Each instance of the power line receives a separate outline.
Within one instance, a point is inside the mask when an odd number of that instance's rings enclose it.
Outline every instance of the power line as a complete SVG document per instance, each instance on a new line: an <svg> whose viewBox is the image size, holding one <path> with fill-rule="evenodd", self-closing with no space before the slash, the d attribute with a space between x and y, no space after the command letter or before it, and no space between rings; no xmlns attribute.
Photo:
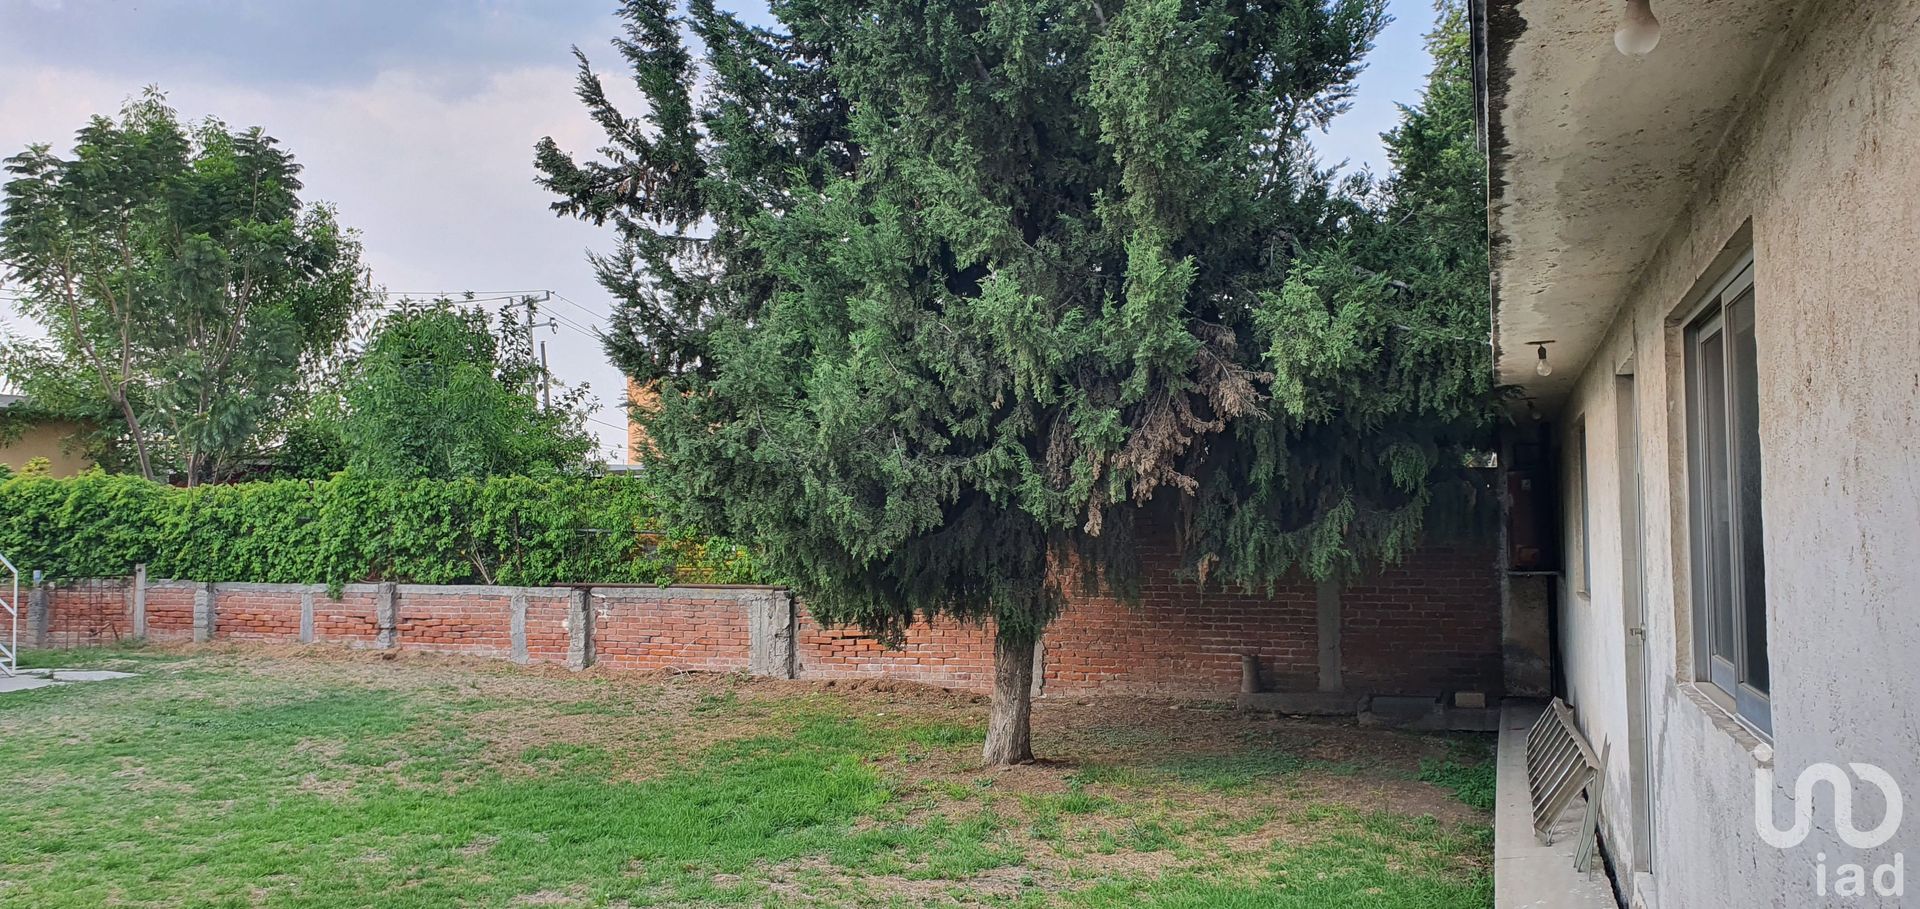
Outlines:
<svg viewBox="0 0 1920 909"><path fill-rule="evenodd" d="M397 296L442 299L457 303L477 303L521 300L536 295L546 295L549 301L556 300L579 311L586 316L589 323L584 325L572 318L548 309L545 314L555 321L579 331L591 338L596 338L601 326L596 323L608 317L549 289L526 290L398 291L375 291L373 295L383 297ZM468 294L482 295L468 298Z"/></svg>
<svg viewBox="0 0 1920 909"><path fill-rule="evenodd" d="M600 313L575 302L556 291L549 291L554 298L588 315L594 320L598 320L610 318L607 314Z"/></svg>
<svg viewBox="0 0 1920 909"><path fill-rule="evenodd" d="M517 290L484 290L474 289L419 291L396 291L383 289L369 292L376 296L404 296L425 298L429 297L454 299L469 294L478 296L523 297L552 292L545 289Z"/></svg>
<svg viewBox="0 0 1920 909"><path fill-rule="evenodd" d="M599 340L599 332L597 328L589 328L551 313L547 313L548 317L553 320L553 324L569 327L590 339Z"/></svg>

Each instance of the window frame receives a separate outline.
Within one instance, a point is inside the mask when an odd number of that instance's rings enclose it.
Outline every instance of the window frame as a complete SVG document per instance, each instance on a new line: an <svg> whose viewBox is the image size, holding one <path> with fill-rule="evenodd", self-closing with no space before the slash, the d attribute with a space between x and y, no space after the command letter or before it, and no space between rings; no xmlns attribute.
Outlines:
<svg viewBox="0 0 1920 909"><path fill-rule="evenodd" d="M1747 519L1759 522L1764 492L1757 489L1751 502L1739 488L1739 475L1750 458L1757 468L1762 452L1742 450L1741 437L1749 429L1740 420L1738 376L1740 370L1733 343L1735 306L1744 307L1744 316L1754 317L1754 259L1750 251L1729 270L1681 322L1685 428L1694 656L1693 676L1705 691L1758 734L1772 737L1770 658L1764 637L1767 614L1764 586L1765 551L1752 566L1741 547ZM1753 677L1750 626L1758 621L1762 635L1760 659L1767 689L1749 683ZM1710 369L1702 352L1709 343L1718 345L1718 375L1709 383ZM1750 570L1760 572L1760 602L1748 602ZM1725 539L1714 539L1716 509L1725 511ZM1719 412L1706 407L1706 392L1717 385ZM1715 632L1724 617L1726 635Z"/></svg>

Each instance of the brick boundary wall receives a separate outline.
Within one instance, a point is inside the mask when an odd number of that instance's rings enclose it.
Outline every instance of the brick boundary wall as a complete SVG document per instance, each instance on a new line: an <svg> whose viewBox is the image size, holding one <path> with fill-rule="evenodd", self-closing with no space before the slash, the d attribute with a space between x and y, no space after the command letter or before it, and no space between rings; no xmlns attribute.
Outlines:
<svg viewBox="0 0 1920 909"><path fill-rule="evenodd" d="M916 623L892 650L855 629L822 627L785 589L766 587L536 587L352 584L333 597L324 586L111 579L49 587L35 594L22 637L27 646L82 646L141 637L159 641L215 640L338 644L621 669L732 672L802 679L895 679L983 692L992 685L991 627L954 622ZM1198 588L1174 576L1171 550L1142 546L1146 580L1138 606L1103 597L1076 596L1046 633L1037 656L1042 693L1125 694L1218 698L1240 694L1246 658L1256 660L1260 691L1430 695L1467 691L1499 696L1502 674L1499 590L1491 546L1432 546L1414 554L1399 566L1342 588L1300 582L1257 593Z"/></svg>

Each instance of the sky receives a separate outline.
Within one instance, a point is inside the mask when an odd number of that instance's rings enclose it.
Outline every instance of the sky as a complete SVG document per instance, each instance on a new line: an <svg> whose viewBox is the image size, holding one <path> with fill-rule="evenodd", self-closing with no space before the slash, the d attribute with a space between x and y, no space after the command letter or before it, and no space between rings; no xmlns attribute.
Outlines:
<svg viewBox="0 0 1920 909"><path fill-rule="evenodd" d="M334 204L343 223L359 231L374 284L395 293L553 291L555 324L541 330L555 377L571 385L587 384L598 403L590 425L613 462L626 459L622 382L592 334L612 305L592 276L585 252L612 247L611 231L551 214L548 194L533 183L532 146L545 135L579 155L599 145L600 135L573 95L573 45L586 51L604 77L622 72L608 41L617 31L612 0L339 0L297 4L281 0L0 0L0 157L46 141L63 153L90 114L114 112L145 85L158 85L185 119L214 115L236 128L260 125L303 163L304 198ZM1435 17L1429 0L1390 0L1393 18L1370 55L1353 108L1313 140L1324 163L1388 170L1379 136L1396 122L1399 103L1415 101L1430 63L1421 41ZM721 0L721 5L758 24L772 24L761 0ZM0 327L28 336L40 334L15 311L0 308Z"/></svg>

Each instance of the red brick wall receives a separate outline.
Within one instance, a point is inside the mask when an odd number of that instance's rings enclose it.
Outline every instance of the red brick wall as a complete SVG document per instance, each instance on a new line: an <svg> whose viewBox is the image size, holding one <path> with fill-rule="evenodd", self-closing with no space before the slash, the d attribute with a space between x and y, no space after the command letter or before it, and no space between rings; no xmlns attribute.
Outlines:
<svg viewBox="0 0 1920 909"><path fill-rule="evenodd" d="M118 580L89 580L66 586L51 587L46 591L51 609L47 625L49 645L67 647L109 644L131 635L132 627L127 582ZM21 594L21 607L27 607L28 594L24 587ZM23 612L21 631L23 639L26 633L25 616Z"/></svg>
<svg viewBox="0 0 1920 909"><path fill-rule="evenodd" d="M278 588L256 587L252 585L230 586L216 585L214 607L215 637L247 641L298 641L301 621L301 594Z"/></svg>
<svg viewBox="0 0 1920 909"><path fill-rule="evenodd" d="M565 593L557 592L546 595L530 592L526 618L526 637L529 662L565 663L568 657L569 633L567 626L568 604Z"/></svg>
<svg viewBox="0 0 1920 909"><path fill-rule="evenodd" d="M374 644L377 632L376 593L372 585L353 585L343 590L340 599L329 598L323 591L314 596L314 632L316 641L365 645ZM294 602L294 608L298 608L299 592L284 594Z"/></svg>
<svg viewBox="0 0 1920 909"><path fill-rule="evenodd" d="M1347 685L1385 693L1420 693L1465 690L1498 693L1502 688L1502 632L1498 576L1494 568L1495 553L1491 546L1432 546L1411 555L1400 564L1343 590L1342 652Z"/></svg>
<svg viewBox="0 0 1920 909"><path fill-rule="evenodd" d="M877 640L852 629L821 627L803 607L797 613L796 653L800 677L812 679L893 678L966 689L991 690L993 675L993 641L991 628L946 621L935 627L919 621L909 629L900 648L884 649Z"/></svg>
<svg viewBox="0 0 1920 909"><path fill-rule="evenodd" d="M1319 690L1318 596L1314 584L1305 580L1279 586L1271 595L1200 587L1176 574L1179 559L1170 545L1147 543L1140 550L1145 575L1139 604L1129 604L1108 596L1075 596L1043 636L1043 691L1068 694L1133 693L1209 697L1230 696L1240 691L1243 653L1257 654L1266 691ZM1348 691L1402 694L1438 694L1462 689L1498 694L1501 682L1501 634L1495 553L1491 543L1480 546L1437 546L1418 553L1393 570L1349 585L1341 594L1342 681ZM797 649L801 678L892 678L984 691L992 685L992 629L955 623L913 625L901 647L889 650L853 629L823 629L803 609L798 618Z"/></svg>
<svg viewBox="0 0 1920 909"><path fill-rule="evenodd" d="M1258 655L1267 691L1313 691L1319 687L1318 605L1312 583L1284 584L1271 594L1199 588L1178 576L1171 547L1149 545L1140 551L1145 573L1141 603L1133 605L1100 596L1076 596L1044 636L1043 689L1054 693L1124 693L1224 697L1239 691L1243 653ZM1493 547L1432 546L1382 574L1351 583L1341 593L1342 681L1350 691L1405 694L1474 690L1498 694L1501 680L1501 630ZM616 669L744 670L748 664L748 605L735 594L719 591L603 588L593 592L595 661ZM915 624L899 648L888 649L856 630L822 628L804 608L796 608L795 649L798 676L812 679L889 678L986 691L992 684L991 628L961 623ZM313 595L315 640L366 646L376 642L376 586L351 584L336 601L314 586L218 585L216 639L298 641L302 592ZM510 588L406 586L398 590L396 638L400 648L504 657L512 653ZM53 645L102 643L131 633L131 598L122 582L54 590ZM568 656L567 591L555 588L527 588L526 641L529 661L564 662ZM147 590L149 636L162 640L191 638L195 585L154 581Z"/></svg>
<svg viewBox="0 0 1920 909"><path fill-rule="evenodd" d="M1149 541L1139 547L1144 576L1140 603L1134 606L1106 596L1077 596L1046 634L1043 668L1047 690L1075 692L1115 688L1219 696L1240 691L1243 653L1258 654L1267 686L1274 690L1316 690L1318 668L1317 598L1311 581L1282 586L1272 595L1221 589L1217 584L1203 588L1176 574L1180 559L1169 543Z"/></svg>
<svg viewBox="0 0 1920 909"><path fill-rule="evenodd" d="M188 582L156 582L149 584L146 593L147 629L149 639L158 641L191 640L192 636L196 585Z"/></svg>
<svg viewBox="0 0 1920 909"><path fill-rule="evenodd" d="M396 605L397 646L404 649L460 653L487 656L508 656L511 651L511 595L460 588L443 588L444 592L429 592L432 588L409 587L399 590Z"/></svg>
<svg viewBox="0 0 1920 909"><path fill-rule="evenodd" d="M673 668L700 671L738 671L747 669L749 648L746 604L734 599L699 599L695 593L670 598L618 590L596 592L591 602L595 612L593 632L597 662L612 668L652 670Z"/></svg>

